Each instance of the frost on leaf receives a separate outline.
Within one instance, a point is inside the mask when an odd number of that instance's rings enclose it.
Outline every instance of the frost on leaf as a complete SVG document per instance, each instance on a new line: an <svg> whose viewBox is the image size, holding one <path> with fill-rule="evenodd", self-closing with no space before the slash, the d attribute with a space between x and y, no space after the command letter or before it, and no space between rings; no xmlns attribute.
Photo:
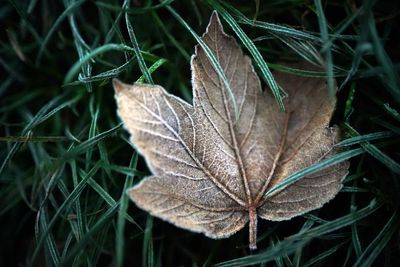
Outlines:
<svg viewBox="0 0 400 267"><path fill-rule="evenodd" d="M240 230L249 222L250 248L256 248L256 237L257 217L275 221L286 220L320 207L335 196L341 188L341 182L347 173L348 162L340 163L303 178L272 195L265 197L265 192L282 181L291 174L337 153L333 145L338 142L339 135L337 127L328 127L335 103L329 95L324 79L303 77L282 73L275 73L276 82L289 94L284 101L286 112L281 112L269 89L262 91L260 83L249 58L243 54L234 39L224 33L217 13L213 13L206 31L202 39L212 52L223 70L234 97L229 96L227 89L202 48L197 45L191 61L193 96L193 106L165 91L161 86L142 84L126 85L114 79L114 85L119 115L131 137L131 141L146 160L153 175L145 178L128 192L135 204L155 216L192 231L203 233L210 238L226 238ZM236 115L232 105L234 99L237 109Z"/></svg>

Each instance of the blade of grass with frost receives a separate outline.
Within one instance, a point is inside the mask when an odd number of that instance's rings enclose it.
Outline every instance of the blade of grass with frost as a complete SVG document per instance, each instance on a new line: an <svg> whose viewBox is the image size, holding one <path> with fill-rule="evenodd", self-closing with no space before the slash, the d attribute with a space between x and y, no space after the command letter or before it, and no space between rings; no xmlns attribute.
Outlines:
<svg viewBox="0 0 400 267"><path fill-rule="evenodd" d="M102 54L109 51L118 51L135 53L133 48L130 47L123 44L116 44L110 43L103 46L97 48L92 51L84 56L83 58L78 61L70 68L65 77L64 81L64 85L68 85L68 83L72 82L72 81L77 74L78 74L81 67L84 63L91 60L98 55Z"/></svg>
<svg viewBox="0 0 400 267"><path fill-rule="evenodd" d="M289 255L288 253L284 253L282 256L284 262L286 266L294 266L294 262L293 264L292 262L288 255ZM298 250L297 248L295 252ZM301 247L300 245L299 248Z"/></svg>
<svg viewBox="0 0 400 267"><path fill-rule="evenodd" d="M345 80L339 88L343 88L346 83L357 73L359 66L362 63L370 68L372 67L367 61L363 59L363 55L371 52L372 47L369 41L369 30L367 26L367 19L364 11L371 9L369 2L365 1L359 10L364 10L359 15L360 26L357 43L357 46L355 50L346 42L342 40L342 48L346 50L351 55L352 59L352 65L349 71Z"/></svg>
<svg viewBox="0 0 400 267"><path fill-rule="evenodd" d="M147 2L149 3L147 7L140 8L134 7L136 8L127 8L129 11L135 14L139 14L151 11L153 11L160 8L164 7L172 3L175 0L159 0L160 3L152 6L149 4L152 2ZM140 12L142 13L137 13Z"/></svg>
<svg viewBox="0 0 400 267"><path fill-rule="evenodd" d="M78 81L67 84L70 85L77 85L83 83L89 83L95 81L101 81L114 78L114 77L118 76L118 74L126 70L133 62L136 58L135 57L131 57L128 61L121 65L113 69L88 77L84 77L78 76ZM152 67L148 68L152 74Z"/></svg>
<svg viewBox="0 0 400 267"><path fill-rule="evenodd" d="M198 35L192 29L186 22L171 6L166 6L167 10L190 32L204 51L207 57L220 77L223 82L228 94L232 104L233 110L234 108L235 118L238 118L238 109L235 98L231 89L229 85L229 83L225 75L223 70L215 56L210 49Z"/></svg>
<svg viewBox="0 0 400 267"><path fill-rule="evenodd" d="M139 67L143 75L149 84L154 84L153 80L144 60L142 56L141 51L138 44L135 33L133 29L132 25L129 20L129 16L128 13L125 13L125 20L128 32L136 57L138 61ZM127 8L129 8L130 1L129 0L125 0L123 5Z"/></svg>
<svg viewBox="0 0 400 267"><path fill-rule="evenodd" d="M274 261L277 267L283 267L285 266L283 262L282 256L280 255L279 255L274 258ZM275 246L275 243L273 239L271 237L270 242L270 247L272 247L272 250ZM276 242L279 244L279 238ZM265 264L264 262L263 264Z"/></svg>
<svg viewBox="0 0 400 267"><path fill-rule="evenodd" d="M120 202L116 227L115 242L115 267L119 267L123 266L124 260L125 236L124 238L125 232L125 218L127 215L128 203L129 199L126 193L127 189L132 187L134 176L132 175L127 175L125 178L125 182L119 202ZM135 152L131 159L129 166L130 169L136 169L138 158L138 154Z"/></svg>
<svg viewBox="0 0 400 267"><path fill-rule="evenodd" d="M142 172L135 169L132 169L128 167L113 165L114 164L110 164L102 166L102 168L108 168L108 169L116 172L122 174L129 176L134 176L143 177L148 175L148 173Z"/></svg>
<svg viewBox="0 0 400 267"><path fill-rule="evenodd" d="M315 173L321 170L347 160L351 158L359 155L365 152L362 148L359 148L339 153L331 157L314 164L310 166L300 170L290 175L281 182L276 185L270 189L265 193L264 197L268 197L273 195L281 191L290 185L298 181L304 177L311 174Z"/></svg>
<svg viewBox="0 0 400 267"><path fill-rule="evenodd" d="M66 257L62 258L59 267L66 266L71 266L71 261L75 260L75 256L83 251L87 250L87 244L88 242L93 240L93 236L98 232L103 230L104 232L104 227L110 224L110 221L118 210L119 203L117 203L117 204L110 208L104 213L102 214L100 218L96 220L96 222L86 233L80 241L79 243L78 243L74 246Z"/></svg>
<svg viewBox="0 0 400 267"><path fill-rule="evenodd" d="M358 225L359 224L355 223L351 225L351 236L352 242L356 256L357 256L357 258L361 255L362 249L361 243L359 237ZM355 200L355 196L357 196L353 193L351 196L351 201L350 212L352 213L356 211ZM357 185L357 181L354 181L354 185Z"/></svg>
<svg viewBox="0 0 400 267"><path fill-rule="evenodd" d="M81 5L86 1L82 0L79 0L75 2L74 2L65 9L62 13L57 19L53 25L49 30L47 34L43 40L40 47L35 63L36 66L39 66L42 57L45 50L46 46L52 35L62 22L65 18L73 12Z"/></svg>
<svg viewBox="0 0 400 267"><path fill-rule="evenodd" d="M117 202L111 197L109 193L98 184L94 179L90 178L89 178L87 182L90 186L98 195L101 199L103 199L106 204L111 207L115 205ZM84 175L84 171L82 170L80 170L82 176Z"/></svg>
<svg viewBox="0 0 400 267"><path fill-rule="evenodd" d="M400 218L397 209L385 225L380 232L375 238L368 246L357 260L357 262L353 265L354 267L367 266L371 266L382 251L386 246L393 236L393 235L397 233L399 228L400 222Z"/></svg>
<svg viewBox="0 0 400 267"><path fill-rule="evenodd" d="M61 161L65 161L71 159L72 159L77 155L86 152L88 148L89 148L95 145L101 140L109 136L117 131L122 127L122 123L114 127L95 136L94 137L87 140L78 144L78 145L73 147L67 151L62 154L59 159Z"/></svg>
<svg viewBox="0 0 400 267"><path fill-rule="evenodd" d="M284 72L301 76L310 77L326 77L325 72L317 71L313 71L297 69L292 68L284 66L285 65L276 64L272 63L268 63L269 67L272 69Z"/></svg>
<svg viewBox="0 0 400 267"><path fill-rule="evenodd" d="M147 215L146 226L144 233L142 251L142 266L145 267L150 266L154 266L154 256L153 243L152 236L153 222L153 218L151 215Z"/></svg>
<svg viewBox="0 0 400 267"><path fill-rule="evenodd" d="M115 206L118 202L113 199L107 191L108 190L103 189L103 187L92 178L89 178L87 182L91 187L104 201L106 203L111 207ZM125 219L134 224L140 228L140 227L130 215L126 213L124 216ZM85 176L85 172L82 170L80 170L81 176L83 177Z"/></svg>
<svg viewBox="0 0 400 267"><path fill-rule="evenodd" d="M82 52L82 54L86 51L90 51L91 49L81 35L76 24L75 16L72 14L70 15L69 16L69 21L70 25L73 35L75 44L78 51L78 52Z"/></svg>
<svg viewBox="0 0 400 267"><path fill-rule="evenodd" d="M165 63L167 62L167 60L163 58L161 58L158 60L149 67L148 70L150 74L152 73L160 67ZM144 75L143 75L137 79L136 83L143 83L145 79Z"/></svg>
<svg viewBox="0 0 400 267"><path fill-rule="evenodd" d="M326 46L325 48L321 50L321 52L324 56L325 61L327 78L328 86L330 92L330 96L333 97L335 89L334 88L333 67L333 63L331 50L331 46ZM316 12L318 19L321 37L323 43L328 43L329 41L328 29L326 20L324 12L322 7L321 0L314 0L314 3L316 7Z"/></svg>
<svg viewBox="0 0 400 267"><path fill-rule="evenodd" d="M100 198L104 200L104 202L108 204L108 206L112 207L118 203L119 202L115 201L107 191L106 189L102 189L104 188L92 178L89 178L87 182L91 187L100 197ZM125 215L124 213L124 218L130 222L134 224L140 228L140 227L130 215L126 213ZM80 170L81 174L82 178L83 177L85 173L84 174L83 170Z"/></svg>
<svg viewBox="0 0 400 267"><path fill-rule="evenodd" d="M32 263L36 261L36 257L39 256L40 251L43 243L47 236L50 232L56 221L60 216L62 211L73 204L77 199L80 195L82 191L86 188L88 180L97 173L100 168L100 161L87 173L86 173L84 177L78 184L70 194L58 208L50 221L47 226L44 230L40 235L36 243L36 246L32 255L31 262Z"/></svg>
<svg viewBox="0 0 400 267"><path fill-rule="evenodd" d="M285 44L304 59L314 65L321 66L323 63L316 48L308 41L300 41L289 37L277 35L278 34L272 34L273 36L281 41Z"/></svg>
<svg viewBox="0 0 400 267"><path fill-rule="evenodd" d="M156 12L153 12L151 13L157 24L161 29L167 37L171 43L175 46L182 55L183 56L185 60L190 61L190 55L186 51L174 37L168 30L165 26L164 23L159 17Z"/></svg>
<svg viewBox="0 0 400 267"><path fill-rule="evenodd" d="M73 34L75 46L78 53L79 59L80 59L91 50L84 40L79 32L78 28L76 24L75 19L73 15L69 15L69 21L71 29ZM82 70L79 74L78 77L79 80L87 78L91 76L92 70L92 65L89 63L83 63L81 69ZM87 83L85 86L87 87L88 92L92 92L92 88L91 83Z"/></svg>
<svg viewBox="0 0 400 267"><path fill-rule="evenodd" d="M380 208L383 204L373 199L368 206L354 212L315 227L306 232L287 237L282 241L271 248L270 247L254 255L238 258L214 265L217 267L238 267L270 262L279 256L292 253L297 249L304 246L313 239L345 227L350 225L370 215Z"/></svg>
<svg viewBox="0 0 400 267"><path fill-rule="evenodd" d="M342 88L355 76L358 71L360 65L363 60L363 55L368 53L371 49L371 47L368 43L364 43L364 41L360 40L357 46L355 51L347 45L346 46L347 49L350 50L353 57L351 66L345 79L341 84L339 88L341 89Z"/></svg>
<svg viewBox="0 0 400 267"><path fill-rule="evenodd" d="M98 103L95 108L94 105L94 97L93 93L90 97L89 102L89 112L91 121L90 123L88 135L88 140L93 138L96 136L97 124L99 113L99 107ZM93 146L90 147L89 146L85 153L85 171L88 171L92 157L93 151Z"/></svg>
<svg viewBox="0 0 400 267"><path fill-rule="evenodd" d="M354 110L353 105L354 98L356 85L354 82L350 85L350 89L345 103L345 105L343 117L344 121L347 122L350 120L350 117Z"/></svg>
<svg viewBox="0 0 400 267"><path fill-rule="evenodd" d="M49 181L45 184L44 189L44 196L40 199L39 210L43 208L47 207L48 201L52 202L53 206L55 207L58 205L54 203L53 193L56 187L60 187L59 185L62 181L61 177L64 169L65 168L65 164L61 164L58 168L47 173L45 178L42 180Z"/></svg>
<svg viewBox="0 0 400 267"><path fill-rule="evenodd" d="M288 238L300 239L307 238L313 238L317 236L322 236L326 234L339 229L350 225L354 223L363 218L364 218L373 213L382 206L383 203L373 199L368 206L360 210L353 212L355 213L350 213L342 217L318 226L311 229L308 232L296 234Z"/></svg>
<svg viewBox="0 0 400 267"><path fill-rule="evenodd" d="M28 123L21 132L21 136L25 136L27 137L31 130L37 126L45 121L59 111L68 106L78 101L81 96L77 96L74 98L58 105L57 107L53 108L61 99L65 97L65 94L55 98L41 108L37 113ZM22 144L18 142L13 144L11 148L7 154L0 167L0 174L3 172L6 165L12 158L18 150ZM51 110L49 109L54 108Z"/></svg>
<svg viewBox="0 0 400 267"><path fill-rule="evenodd" d="M368 189L358 187L354 186L343 186L341 190L340 191L340 192L355 193L367 193L371 191Z"/></svg>
<svg viewBox="0 0 400 267"><path fill-rule="evenodd" d="M125 7L125 1L120 9L119 7L118 9L118 13L115 19L112 23L112 25L108 31L104 39L105 39L104 42L106 44L110 42L113 38L115 33L117 34L122 43L125 43L124 38L119 28L119 23L124 13Z"/></svg>
<svg viewBox="0 0 400 267"><path fill-rule="evenodd" d="M14 190L15 190L16 194L14 195L14 199L5 198L4 196L8 195L7 192L4 195L0 190L0 194L2 197L2 202L8 206L5 207L0 209L0 216L5 213L6 210L15 207L16 202L20 200L17 196L19 196L25 204L33 210L34 208L32 205L31 200L27 195L27 191L28 191L26 187L25 177L29 177L27 173L21 173L20 175L11 178L15 179L15 182L16 186L13 186L9 189ZM0 182L4 184L8 183L2 179L1 178Z"/></svg>
<svg viewBox="0 0 400 267"><path fill-rule="evenodd" d="M164 1L160 1L160 3L152 6L143 7L127 8L117 6L103 2L98 1L94 2L95 5L100 8L104 8L109 10L122 12L130 14L142 14L156 10L164 7L172 3L175 0L162 0Z"/></svg>
<svg viewBox="0 0 400 267"><path fill-rule="evenodd" d="M106 142L102 141L101 141L97 143L98 151L98 152L100 156L100 160L103 164L103 165L107 166L111 164L110 161L111 152L107 149ZM102 167L104 170L108 178L114 178L112 174L110 169ZM98 160L99 159L94 159L94 162Z"/></svg>
<svg viewBox="0 0 400 267"><path fill-rule="evenodd" d="M351 239L354 249L357 258L361 255L362 247L359 237L358 225L359 224L355 223L351 225ZM364 161L365 157L365 153L358 162L358 163L355 174L351 175L355 178L353 179L348 178L350 179L344 181L344 183L349 183L347 182L353 181L353 186L357 186L358 181L357 181L360 177L364 176L365 173L362 168ZM350 205L350 213L354 213L357 209L356 198L357 195L354 193L351 194Z"/></svg>
<svg viewBox="0 0 400 267"><path fill-rule="evenodd" d="M63 136L36 136L28 135L26 136L14 136L0 137L0 141L13 142L17 142L28 143L26 142L32 143L36 143L55 142L61 142L70 141L72 140L68 138Z"/></svg>
<svg viewBox="0 0 400 267"><path fill-rule="evenodd" d="M118 12L116 19L112 22L112 25L108 32L107 32L104 43L109 43L114 36L115 32L117 34L122 43L125 43L124 37L119 29L119 23L123 14L125 13L125 17L126 19L128 15L127 10L127 5L130 4L126 1L124 1L121 8L115 8ZM129 21L125 20L127 21L128 34L131 35L129 28ZM128 56L126 52L125 51L125 55L127 62L128 60ZM140 61L139 64L140 66Z"/></svg>
<svg viewBox="0 0 400 267"><path fill-rule="evenodd" d="M267 64L254 44L239 26L231 15L218 3L213 0L207 0L210 5L217 10L229 25L239 38L250 53L261 72L263 80L267 83L279 106L282 111L286 110L285 109L280 89L273 77L273 76L269 69Z"/></svg>
<svg viewBox="0 0 400 267"><path fill-rule="evenodd" d="M293 258L293 266L299 267L301 262L301 259L304 247L302 246L300 246L295 252ZM315 223L315 221L311 219L307 219L302 226L298 233L307 232Z"/></svg>
<svg viewBox="0 0 400 267"><path fill-rule="evenodd" d="M304 267L315 266L319 266L316 264L320 263L319 264L328 257L334 254L339 249L349 241L344 241L333 247L327 250L312 258L308 261L303 264L302 266Z"/></svg>
<svg viewBox="0 0 400 267"><path fill-rule="evenodd" d="M392 137L397 136L399 135L390 131L381 131L383 132L379 132L362 135L352 137L344 140L334 145L337 146L348 146L365 142L370 141L378 140L380 139Z"/></svg>
<svg viewBox="0 0 400 267"><path fill-rule="evenodd" d="M69 225L72 233L75 238L76 241L79 241L84 234L83 229L85 229L83 225L82 214L80 206L80 202L79 197L75 202L74 208L71 207L71 210L69 214L73 214L74 218L73 220L68 220ZM67 198L69 194L67 187L64 182L60 179L57 184L57 188L62 194L64 198Z"/></svg>
<svg viewBox="0 0 400 267"><path fill-rule="evenodd" d="M46 245L44 251L45 251L45 255L52 264L54 266L58 266L58 265L60 261L60 257L53 234L49 233L46 237L45 239ZM40 228L43 229L47 229L47 225L48 220L47 215L48 213L47 208L42 208L41 211L41 216L39 216L39 220Z"/></svg>
<svg viewBox="0 0 400 267"><path fill-rule="evenodd" d="M348 77L343 84L349 80L351 76L355 74L358 69L361 62L367 65L371 70L373 67L361 57L365 54L374 54L376 59L381 63L383 71L375 73L375 76L379 78L388 90L395 98L396 102L400 100L400 94L398 89L399 83L399 78L396 72L396 69L387 54L383 47L375 26L375 22L372 11L375 1L363 1L363 11L360 15L360 38L355 52L353 50L345 41L343 44L350 53L357 55L353 61ZM373 73L369 73L366 77L373 76ZM392 89L393 84L397 90ZM372 44L371 46L370 39L372 39ZM387 79L382 76L388 76Z"/></svg>
<svg viewBox="0 0 400 267"><path fill-rule="evenodd" d="M249 19L238 10L232 6L225 2L220 1L226 9L237 18L237 21L242 24L246 24L255 27L261 28L281 36L287 36L292 38L296 38L302 40L308 40L313 41L322 42L320 38L310 33L305 32L297 30L288 26L264 22L263 21L251 20Z"/></svg>
<svg viewBox="0 0 400 267"><path fill-rule="evenodd" d="M37 120L33 119L34 120L36 120L32 123L29 123L26 127L26 128L30 128L30 130L42 123L46 121L54 115L65 108L69 107L73 104L77 102L81 99L82 95L79 94L73 98L64 102L64 103L59 104L59 105L42 116L37 117ZM61 96L64 97L65 95Z"/></svg>
<svg viewBox="0 0 400 267"><path fill-rule="evenodd" d="M331 37L327 42L322 44L322 49L320 50L324 51L324 50L334 46L333 42L337 39L344 39L342 33L343 32L350 26L351 26L354 21L363 11L363 6L360 7L353 12L351 13L349 18L345 18L343 23L342 24L338 29L333 32L335 33L328 35ZM358 35L357 37L353 39L358 41Z"/></svg>
<svg viewBox="0 0 400 267"><path fill-rule="evenodd" d="M76 217L77 230L76 233L75 231L76 235L75 237L78 242L83 236L84 234L84 226L83 215L81 209L80 200L79 196L78 196L75 202L74 209L75 207L74 213L75 211ZM75 159L68 162L68 164L71 169L71 171L74 189L78 186L79 182L77 166ZM68 194L64 195L65 199L68 197L69 193L68 191Z"/></svg>
<svg viewBox="0 0 400 267"><path fill-rule="evenodd" d="M380 79L380 75L385 71L383 71L383 67L379 66L378 67L376 66L373 67L367 64L369 68L370 69L360 69L354 76L354 78L360 79L362 78L375 77L379 77ZM400 63L399 65L398 63L393 65L394 71L399 72L400 72Z"/></svg>
<svg viewBox="0 0 400 267"><path fill-rule="evenodd" d="M65 241L62 254L61 255L61 259L64 259L66 256L73 240L73 234L71 233L69 233Z"/></svg>
<svg viewBox="0 0 400 267"><path fill-rule="evenodd" d="M343 183L348 183L355 180L362 178L364 175L365 177L366 171L361 171L363 172L354 173L356 174L349 175L344 179ZM365 155L364 153L361 157L361 158L359 162L363 162L363 160Z"/></svg>
<svg viewBox="0 0 400 267"><path fill-rule="evenodd" d="M386 166L395 173L400 174L400 164L395 161L385 154L379 149L374 145L373 145L368 142L362 142L364 143L360 143L361 147L368 153ZM346 131L350 132L349 133L352 137L356 137L360 136L358 132L352 127L347 123L345 123Z"/></svg>
<svg viewBox="0 0 400 267"><path fill-rule="evenodd" d="M213 262L213 257L214 259L216 252L217 254L217 250L220 246L219 242L215 242L212 247L211 250L208 255L205 261L203 262L202 267L205 267L212 266ZM196 255L193 255L192 260L194 262L196 261L195 256Z"/></svg>
<svg viewBox="0 0 400 267"><path fill-rule="evenodd" d="M391 107L390 107L389 103L385 103L384 105L383 103L383 108L384 108L386 112L399 122L400 122L400 116L399 112L395 109Z"/></svg>

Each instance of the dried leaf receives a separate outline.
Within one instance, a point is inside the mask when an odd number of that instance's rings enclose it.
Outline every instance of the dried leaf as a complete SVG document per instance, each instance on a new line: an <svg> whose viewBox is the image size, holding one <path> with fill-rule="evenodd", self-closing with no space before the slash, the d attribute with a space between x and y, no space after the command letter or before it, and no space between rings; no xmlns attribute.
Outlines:
<svg viewBox="0 0 400 267"><path fill-rule="evenodd" d="M342 180L347 173L348 162L337 164L300 180L274 195L265 197L265 192L292 173L337 153L333 145L338 142L339 135L337 127L328 127L335 104L328 94L328 89L324 79L302 77L279 73L275 74L275 79L289 95L285 100L286 112L281 112L269 90L262 92L260 82L252 66L250 58L243 54L233 38L224 33L217 14L213 13L206 32L202 38L218 60L228 80L239 112L237 117L226 88L201 47L196 46L196 53L192 58L193 106L168 93L161 86L141 84L127 85L114 79L114 85L119 114L131 136L131 141L145 158L153 175L144 179L128 192L130 197L138 206L156 216L188 230L203 233L210 238L224 238L233 234L250 222L250 248L256 248L256 237L257 217L276 221L285 220L320 207L335 196L340 189Z"/></svg>

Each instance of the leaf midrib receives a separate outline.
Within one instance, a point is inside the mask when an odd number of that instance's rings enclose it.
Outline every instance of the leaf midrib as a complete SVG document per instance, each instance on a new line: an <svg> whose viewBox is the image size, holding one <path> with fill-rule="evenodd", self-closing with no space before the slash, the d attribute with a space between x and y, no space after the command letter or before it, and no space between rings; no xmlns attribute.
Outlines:
<svg viewBox="0 0 400 267"><path fill-rule="evenodd" d="M238 165L239 172L244 186L247 203L249 208L253 205L253 201L249 185L247 178L246 170L242 160L240 148L239 148L234 125L235 123L233 122L226 97L225 90L223 83L220 76L218 76L219 80L219 84L218 88L219 88L222 94L224 106L230 133L232 142L232 146L236 157L236 161ZM218 42L214 42L213 41L217 60L220 61L220 56L218 52ZM215 41L217 38L217 33L215 30L214 35ZM229 58L230 60L232 52L230 53ZM246 97L244 94L243 96L244 100ZM227 64L231 63L228 60ZM236 67L235 70L236 73Z"/></svg>

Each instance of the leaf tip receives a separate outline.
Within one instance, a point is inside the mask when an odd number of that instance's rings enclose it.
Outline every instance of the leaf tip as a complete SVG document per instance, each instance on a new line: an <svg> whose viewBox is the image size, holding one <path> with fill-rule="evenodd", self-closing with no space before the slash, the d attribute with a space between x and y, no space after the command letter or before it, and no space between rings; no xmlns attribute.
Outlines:
<svg viewBox="0 0 400 267"><path fill-rule="evenodd" d="M132 200L133 196L132 198L134 192L132 192L136 189L133 187L126 189L125 194L126 192L126 196L127 194Z"/></svg>
<svg viewBox="0 0 400 267"><path fill-rule="evenodd" d="M214 10L211 15L210 20L207 27L205 34L215 29L216 29L221 32L223 32L223 27L220 20L218 13L216 10Z"/></svg>
<svg viewBox="0 0 400 267"><path fill-rule="evenodd" d="M116 78L115 77L112 81L113 87L115 91L115 93L119 93L123 90L124 90L126 86L121 81Z"/></svg>
<svg viewBox="0 0 400 267"><path fill-rule="evenodd" d="M218 13L216 10L213 10L211 15L209 24L217 23L219 22L220 24L220 21Z"/></svg>

